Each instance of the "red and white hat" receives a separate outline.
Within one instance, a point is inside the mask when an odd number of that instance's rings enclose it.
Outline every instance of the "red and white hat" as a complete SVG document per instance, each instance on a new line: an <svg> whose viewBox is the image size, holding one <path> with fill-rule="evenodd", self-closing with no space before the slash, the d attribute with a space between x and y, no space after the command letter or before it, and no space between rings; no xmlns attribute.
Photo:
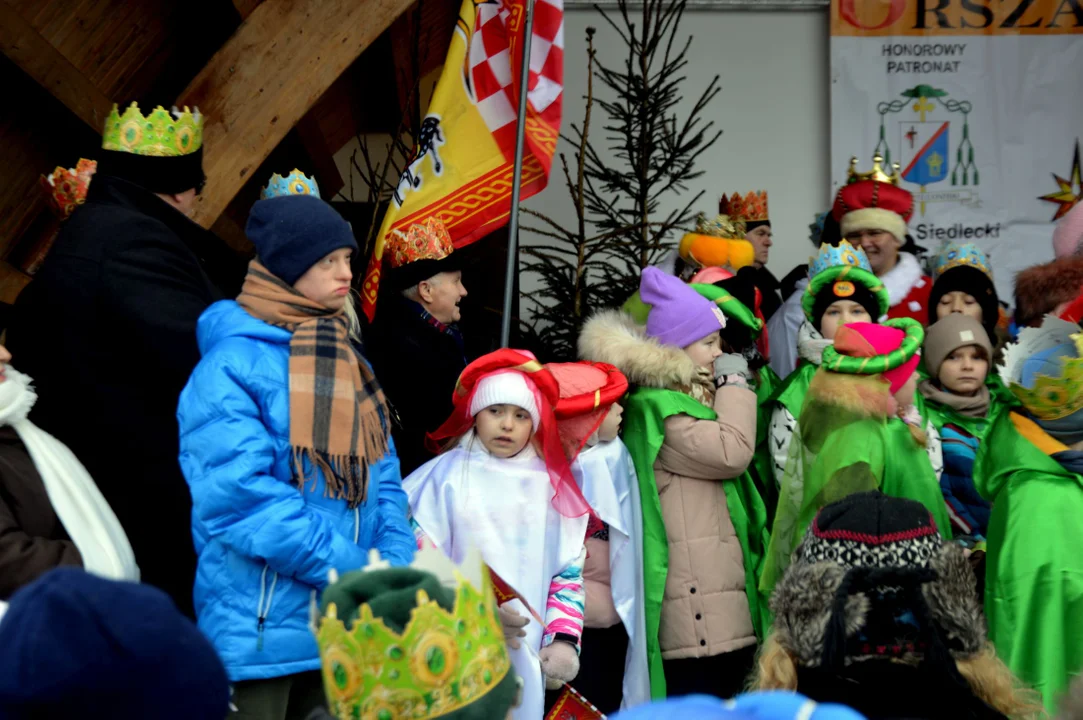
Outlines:
<svg viewBox="0 0 1083 720"><path fill-rule="evenodd" d="M468 365L460 376L453 394L454 411L441 427L427 435L427 446L434 452L439 452L441 441L460 436L473 427L475 414L488 404L507 403L519 405L529 412L534 422L534 438L538 443L554 490L553 507L565 517L577 517L591 513L590 504L585 500L571 471L570 464L562 445L554 409L560 400L560 389L557 379L530 352L523 350L501 349L478 358ZM501 375L515 375L519 377L504 379ZM533 400L525 397L528 392Z"/></svg>
<svg viewBox="0 0 1083 720"><path fill-rule="evenodd" d="M890 233L901 243L906 242L907 224L913 213L914 201L912 194L899 186L900 179L899 166L895 163L892 176L887 174L882 169L883 158L878 154L873 157L873 169L867 173L856 172L857 158L852 158L846 184L837 192L831 215L839 222L842 237L857 230L880 230Z"/></svg>

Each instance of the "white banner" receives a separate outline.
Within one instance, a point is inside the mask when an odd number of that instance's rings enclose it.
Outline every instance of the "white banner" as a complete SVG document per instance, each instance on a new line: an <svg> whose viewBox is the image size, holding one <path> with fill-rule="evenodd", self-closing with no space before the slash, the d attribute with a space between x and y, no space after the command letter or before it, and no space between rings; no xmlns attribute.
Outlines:
<svg viewBox="0 0 1083 720"><path fill-rule="evenodd" d="M904 187L915 195L915 211L909 229L916 242L933 253L947 241L976 242L991 256L999 297L1011 301L1013 276L1019 269L1051 259L1053 220L1080 197L1079 141L1083 134L1083 0L832 0L831 37L832 180L835 191L846 179L850 158L857 155L859 172L869 169L874 151L900 166Z"/></svg>

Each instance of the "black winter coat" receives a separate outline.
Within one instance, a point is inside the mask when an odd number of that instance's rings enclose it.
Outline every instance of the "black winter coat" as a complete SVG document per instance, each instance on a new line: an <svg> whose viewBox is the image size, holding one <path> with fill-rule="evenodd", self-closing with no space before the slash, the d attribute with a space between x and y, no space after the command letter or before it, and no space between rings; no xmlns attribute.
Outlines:
<svg viewBox="0 0 1083 720"><path fill-rule="evenodd" d="M206 307L239 287L241 263L221 241L151 193L124 180L99 174L93 178L85 204L66 222L40 272L17 300L7 343L21 370L34 379L39 397L30 419L69 447L84 464L127 533L144 581L168 592L182 611L191 616L195 560L190 527L191 499L178 462L177 401L199 357L195 332L197 320ZM218 287L208 274L209 267L230 287Z"/></svg>
<svg viewBox="0 0 1083 720"><path fill-rule="evenodd" d="M419 315L416 304L390 293L378 306L376 322L366 337L366 356L373 364L375 373L397 416L392 433L401 464L402 477L406 476L433 456L425 447L425 435L441 426L453 410L452 397L456 383L466 364L463 350L454 338L431 325Z"/></svg>

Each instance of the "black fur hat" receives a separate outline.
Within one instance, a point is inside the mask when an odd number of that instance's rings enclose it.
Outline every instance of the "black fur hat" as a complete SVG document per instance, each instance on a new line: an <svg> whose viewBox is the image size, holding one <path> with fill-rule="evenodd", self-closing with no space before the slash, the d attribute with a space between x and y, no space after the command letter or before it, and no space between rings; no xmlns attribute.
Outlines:
<svg viewBox="0 0 1083 720"><path fill-rule="evenodd" d="M972 656L984 647L986 635L985 621L977 594L974 573L959 547L943 541L928 510L919 502L886 496L878 491L854 494L819 511L771 599L776 638L801 667L840 669L854 662L878 659L903 659L965 684L952 659Z"/></svg>

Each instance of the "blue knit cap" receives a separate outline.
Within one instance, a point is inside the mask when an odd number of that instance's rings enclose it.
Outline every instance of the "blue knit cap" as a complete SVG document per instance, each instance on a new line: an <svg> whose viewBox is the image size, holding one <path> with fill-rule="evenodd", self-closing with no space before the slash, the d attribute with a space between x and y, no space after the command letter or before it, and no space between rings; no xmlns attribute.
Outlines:
<svg viewBox="0 0 1083 720"><path fill-rule="evenodd" d="M306 195L291 195L260 200L253 205L245 229L246 235L256 248L259 261L274 275L291 286L318 261L335 250L348 247L357 252L358 245L350 226L330 205L317 197Z"/></svg>
<svg viewBox="0 0 1083 720"><path fill-rule="evenodd" d="M180 614L170 598L152 586L101 579L71 567L54 569L14 594L0 626L0 718L154 718L158 720L223 720L229 712L229 686L226 673L212 646L192 622Z"/></svg>

